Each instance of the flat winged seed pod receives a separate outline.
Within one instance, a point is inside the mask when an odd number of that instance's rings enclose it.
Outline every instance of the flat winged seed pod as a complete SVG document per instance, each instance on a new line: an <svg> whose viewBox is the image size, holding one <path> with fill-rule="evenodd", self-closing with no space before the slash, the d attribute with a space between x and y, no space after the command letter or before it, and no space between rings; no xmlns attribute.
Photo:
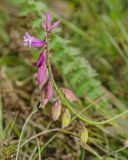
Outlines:
<svg viewBox="0 0 128 160"><path fill-rule="evenodd" d="M55 104L53 106L51 110L53 120L56 121L59 117L61 113L62 106L61 105L60 100L57 100Z"/></svg>
<svg viewBox="0 0 128 160"><path fill-rule="evenodd" d="M62 115L62 128L68 127L71 121L71 116L70 111L66 108L63 114Z"/></svg>
<svg viewBox="0 0 128 160"><path fill-rule="evenodd" d="M64 95L67 99L68 100L71 102L73 102L77 101L77 98L74 93L70 90L65 88L61 88L61 90Z"/></svg>
<svg viewBox="0 0 128 160"><path fill-rule="evenodd" d="M80 131L79 135L80 139L83 144L86 144L88 139L88 131L83 125L82 128Z"/></svg>

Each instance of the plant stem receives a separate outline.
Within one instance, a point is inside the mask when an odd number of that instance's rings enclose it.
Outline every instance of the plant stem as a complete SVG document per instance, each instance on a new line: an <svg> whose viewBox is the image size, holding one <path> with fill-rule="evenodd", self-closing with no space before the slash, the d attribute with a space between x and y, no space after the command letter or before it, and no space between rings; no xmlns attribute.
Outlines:
<svg viewBox="0 0 128 160"><path fill-rule="evenodd" d="M109 119L97 122L92 121L85 118L79 113L73 109L73 108L64 96L61 91L56 84L56 83L53 76L50 62L49 51L49 37L48 34L46 39L47 41L47 59L48 71L51 78L53 82L53 85L56 91L62 102L71 112L72 113L78 118L82 121L87 123L91 125L102 125L110 122L117 119L118 118L128 113L128 110L125 111L117 115L116 116Z"/></svg>
<svg viewBox="0 0 128 160"><path fill-rule="evenodd" d="M36 109L32 112L31 113L26 120L22 128L22 129L19 139L17 150L16 156L16 160L18 160L18 156L20 147L21 140L26 126L27 124L27 123L34 113L35 114L37 111L37 109Z"/></svg>

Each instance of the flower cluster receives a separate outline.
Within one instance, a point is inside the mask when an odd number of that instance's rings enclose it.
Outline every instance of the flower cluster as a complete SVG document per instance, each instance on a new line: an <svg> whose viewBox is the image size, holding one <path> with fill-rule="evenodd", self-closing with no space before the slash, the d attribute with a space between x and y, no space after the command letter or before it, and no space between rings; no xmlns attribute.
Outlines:
<svg viewBox="0 0 128 160"><path fill-rule="evenodd" d="M61 20L57 20L55 23L51 24L52 18L50 14L48 13L45 14L46 19L45 22L42 23L42 28L45 33L45 40L43 41L33 36L31 36L27 31L24 37L24 45L27 46L27 44L30 48L32 47L36 47L38 48L43 47L43 49L38 58L36 66L37 66L37 82L40 89L41 90L40 95L40 104L39 108L44 108L47 104L52 99L53 95L53 81L52 77L49 73L47 67L47 61L49 57L48 44L48 39L50 35L52 30L54 29L59 25L60 21ZM59 97L57 97L57 99L51 110L53 120L56 121L59 117L61 115L62 109L61 102ZM67 99L71 102L73 102L77 100L76 96L74 94L71 90L65 88L61 88L61 90L66 99ZM62 115L62 127L66 127L69 125L71 117L70 112L67 110L69 109L65 109Z"/></svg>
<svg viewBox="0 0 128 160"><path fill-rule="evenodd" d="M44 46L43 50L40 54L36 65L38 70L37 75L37 80L39 87L41 91L41 106L44 107L52 98L53 90L53 86L52 81L49 76L48 73L46 61L47 43L47 37L45 37L45 41L43 41L33 36L31 36L27 31L24 37L24 45L26 46L28 45L31 49L31 47L35 47L39 48ZM50 14L48 13L46 13L46 21L42 23L42 27L46 34L44 35L50 34L51 30L55 29L59 24L60 22L60 20L59 20L52 24L51 23L52 18Z"/></svg>
<svg viewBox="0 0 128 160"><path fill-rule="evenodd" d="M46 21L42 23L42 27L45 32L50 34L51 30L55 29L59 24L60 22L60 20L57 20L55 23L51 24L51 22L52 18L50 14L46 14Z"/></svg>

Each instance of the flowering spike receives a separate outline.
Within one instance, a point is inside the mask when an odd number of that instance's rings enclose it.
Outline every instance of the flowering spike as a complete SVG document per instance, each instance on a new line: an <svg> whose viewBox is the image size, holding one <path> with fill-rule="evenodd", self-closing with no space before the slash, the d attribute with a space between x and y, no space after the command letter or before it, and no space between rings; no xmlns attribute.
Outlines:
<svg viewBox="0 0 128 160"><path fill-rule="evenodd" d="M41 66L46 59L46 49L44 49L42 53L41 51L41 55L40 53L37 63L37 66L38 68L41 67Z"/></svg>
<svg viewBox="0 0 128 160"><path fill-rule="evenodd" d="M62 128L68 127L70 123L71 119L71 115L68 109L66 108L63 114L62 115Z"/></svg>
<svg viewBox="0 0 128 160"><path fill-rule="evenodd" d="M51 27L51 30L54 29L59 25L60 21L61 20L57 20Z"/></svg>
<svg viewBox="0 0 128 160"><path fill-rule="evenodd" d="M52 99L53 91L53 85L52 80L50 80L48 81L47 90L47 97L49 101Z"/></svg>
<svg viewBox="0 0 128 160"><path fill-rule="evenodd" d="M29 46L30 48L34 46L35 47L41 47L45 44L47 44L43 51L40 54L38 58L37 63L36 65L38 70L37 75L37 80L39 87L41 91L41 102L40 107L44 107L52 98L53 94L53 85L52 81L49 76L48 73L46 57L47 57L48 58L50 57L51 53L49 53L48 48L47 40L49 37L52 29L56 28L59 25L60 21L61 20L56 21L53 25L51 24L52 16L48 13L45 14L46 19L45 22L42 23L42 27L45 32L46 43L41 40L33 36L32 36L27 32L25 33L24 38L24 44L25 46ZM57 111L57 117L53 119L55 119L57 118L59 113ZM46 52L48 51L48 55L46 56Z"/></svg>
<svg viewBox="0 0 128 160"><path fill-rule="evenodd" d="M60 100L57 100L57 101L53 106L51 110L53 120L56 121L59 117L61 113L62 106L61 105Z"/></svg>
<svg viewBox="0 0 128 160"><path fill-rule="evenodd" d="M44 42L37 38L33 36L31 36L27 31L24 36L24 44L25 46L29 45L30 48L33 47L33 46L38 48L43 46L43 45L47 43L45 42Z"/></svg>
<svg viewBox="0 0 128 160"><path fill-rule="evenodd" d="M83 125L82 128L80 131L79 135L80 139L83 144L86 144L88 139L88 131Z"/></svg>
<svg viewBox="0 0 128 160"><path fill-rule="evenodd" d="M67 99L68 100L71 102L77 101L77 98L74 93L70 90L65 88L61 88L62 92Z"/></svg>

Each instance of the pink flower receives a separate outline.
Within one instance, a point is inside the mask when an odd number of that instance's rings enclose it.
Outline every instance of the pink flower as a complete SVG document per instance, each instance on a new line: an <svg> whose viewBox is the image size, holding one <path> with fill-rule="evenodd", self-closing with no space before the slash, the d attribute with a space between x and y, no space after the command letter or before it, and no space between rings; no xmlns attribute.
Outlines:
<svg viewBox="0 0 128 160"><path fill-rule="evenodd" d="M51 22L52 18L50 14L48 13L45 14L46 18L46 29L48 29L49 30L51 26Z"/></svg>
<svg viewBox="0 0 128 160"><path fill-rule="evenodd" d="M44 42L37 38L33 36L31 36L27 31L24 36L24 45L27 46L27 44L30 48L33 47L33 46L38 48L43 46L43 45L47 43L45 42Z"/></svg>
<svg viewBox="0 0 128 160"><path fill-rule="evenodd" d="M41 65L46 61L46 49L44 49L43 52L40 53L37 63L37 66L38 68L42 66Z"/></svg>
<svg viewBox="0 0 128 160"><path fill-rule="evenodd" d="M59 25L60 21L61 20L58 20L52 24L51 23L52 18L50 14L48 13L45 14L46 18L46 20L43 24L42 22L42 27L44 31L49 32L54 29Z"/></svg>
<svg viewBox="0 0 128 160"><path fill-rule="evenodd" d="M37 75L37 81L39 85L40 90L46 82L48 78L48 73L46 65L46 49L44 49L42 53L41 51L41 55L40 53L37 63L38 72Z"/></svg>
<svg viewBox="0 0 128 160"><path fill-rule="evenodd" d="M37 79L38 85L39 83L39 88L42 88L43 86L46 82L48 78L48 74L46 65L44 62L41 66L41 67L38 68Z"/></svg>

